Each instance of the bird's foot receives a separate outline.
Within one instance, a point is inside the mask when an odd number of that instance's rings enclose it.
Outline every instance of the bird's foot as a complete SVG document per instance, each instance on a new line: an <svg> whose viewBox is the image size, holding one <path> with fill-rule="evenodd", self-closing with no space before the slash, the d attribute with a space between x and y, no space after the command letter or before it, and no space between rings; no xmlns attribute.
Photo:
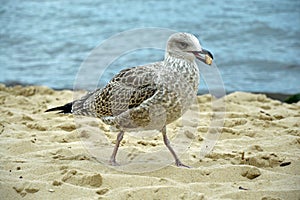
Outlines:
<svg viewBox="0 0 300 200"><path fill-rule="evenodd" d="M176 162L175 163L177 167L179 167L192 168L190 166L183 164L180 160L176 160Z"/></svg>
<svg viewBox="0 0 300 200"><path fill-rule="evenodd" d="M121 165L117 162L115 161L117 160L110 160L109 163L110 165L115 166L119 166Z"/></svg>

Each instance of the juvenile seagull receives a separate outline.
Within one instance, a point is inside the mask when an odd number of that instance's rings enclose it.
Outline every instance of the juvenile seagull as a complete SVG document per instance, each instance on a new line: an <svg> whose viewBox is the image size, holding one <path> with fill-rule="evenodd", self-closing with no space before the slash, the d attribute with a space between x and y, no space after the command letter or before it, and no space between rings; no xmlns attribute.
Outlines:
<svg viewBox="0 0 300 200"><path fill-rule="evenodd" d="M181 162L171 146L166 133L166 125L181 117L187 110L196 98L199 82L199 71L195 60L196 58L209 65L212 63L213 56L210 52L202 48L198 40L194 35L187 33L175 33L168 38L164 60L162 61L141 66L134 67L122 70L116 75L112 79L104 88L100 88L87 94L80 99L59 107L49 109L45 112L54 111L60 111L60 113L72 113L76 115L90 116L99 118L105 123L113 126L120 130L118 134L115 146L110 159L110 165L117 165L116 158L117 152L125 131L150 130L158 130L162 132L164 143L171 153L175 160L177 166L189 167Z"/></svg>

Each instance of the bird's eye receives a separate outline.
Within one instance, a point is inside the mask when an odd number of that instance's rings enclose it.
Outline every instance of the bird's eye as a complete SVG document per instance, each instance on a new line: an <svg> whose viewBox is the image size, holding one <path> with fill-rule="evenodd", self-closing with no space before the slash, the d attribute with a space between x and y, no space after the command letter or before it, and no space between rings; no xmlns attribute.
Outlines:
<svg viewBox="0 0 300 200"><path fill-rule="evenodd" d="M182 49L183 49L187 48L188 44L184 42L178 42L179 47Z"/></svg>

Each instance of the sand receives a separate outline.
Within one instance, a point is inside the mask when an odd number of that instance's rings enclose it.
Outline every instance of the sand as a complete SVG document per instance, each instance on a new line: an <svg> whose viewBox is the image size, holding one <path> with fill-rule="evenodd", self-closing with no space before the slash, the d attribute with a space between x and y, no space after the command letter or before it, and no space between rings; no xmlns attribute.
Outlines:
<svg viewBox="0 0 300 200"><path fill-rule="evenodd" d="M193 140L188 149L182 153L181 160L193 168L179 168L171 164L161 169L140 173L132 173L119 171L97 161L83 146L82 137L88 138L89 130L104 128L113 141L116 134L98 120L87 123L90 129L78 131L72 115L67 115L43 112L48 108L60 105L72 100L73 96L73 91L55 91L45 87L35 86L20 87L22 86L6 87L0 84L0 136L1 140L0 153L1 164L0 175L0 199L254 199L273 200L282 199L291 200L300 198L300 103L294 104L286 104L268 98L264 95L239 92L233 93L225 97L226 105L225 123L220 137L212 152L203 159L199 159L200 148L209 126L212 114L211 107L211 98L209 94L198 97L197 102L199 106L193 106L193 110L201 116L198 124L192 123L196 120L192 116L186 118L188 122L184 125L193 128L196 132L186 135ZM139 151L152 152L154 146L163 146L161 139L131 139L127 136L122 144L122 148L138 149ZM182 126L179 122L175 122L168 127L169 135ZM150 161L147 165L152 166Z"/></svg>

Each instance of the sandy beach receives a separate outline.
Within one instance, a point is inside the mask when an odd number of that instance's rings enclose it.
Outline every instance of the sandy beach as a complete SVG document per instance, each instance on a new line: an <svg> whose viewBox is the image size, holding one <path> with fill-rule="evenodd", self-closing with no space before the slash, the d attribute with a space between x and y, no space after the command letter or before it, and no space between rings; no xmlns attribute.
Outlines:
<svg viewBox="0 0 300 200"><path fill-rule="evenodd" d="M300 200L300 102L293 104L287 104L268 98L262 94L256 94L237 92L225 96L226 111L222 133L213 151L203 159L199 159L200 148L209 126L212 114L211 105L211 98L209 94L198 96L197 105L193 105L193 113L202 117L197 124L193 123L196 119L192 116L184 118L189 122L184 123L185 128L193 128L194 132L187 136L192 139L188 149L181 154L182 161L193 168L179 168L172 164L157 170L140 173L132 173L119 171L97 161L82 144L82 138L87 138L94 129L105 129L109 138L113 141L117 135L99 120L93 119L86 124L87 128L83 130L76 128L73 115L68 115L43 112L49 108L64 104L73 100L73 92L68 90L57 91L41 86L20 86L8 87L0 84L0 136L1 140L0 153L1 164L0 173L0 199L198 199L219 199ZM132 138L128 134L122 143L121 148L130 148L138 151L149 152L153 151L153 147L160 147L164 148L163 143L159 136L153 139ZM168 126L168 130L170 135L183 126L176 121ZM151 161L146 164L151 167Z"/></svg>

